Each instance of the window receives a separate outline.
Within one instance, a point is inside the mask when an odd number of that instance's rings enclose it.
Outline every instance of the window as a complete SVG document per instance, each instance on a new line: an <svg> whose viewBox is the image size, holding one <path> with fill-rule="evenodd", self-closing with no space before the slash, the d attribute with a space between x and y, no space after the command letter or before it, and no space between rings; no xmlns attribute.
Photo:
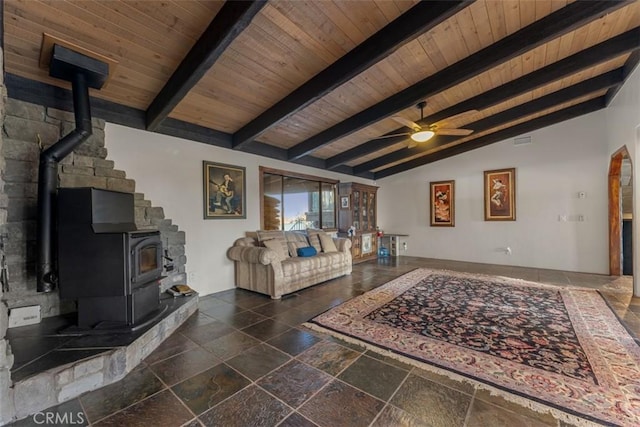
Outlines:
<svg viewBox="0 0 640 427"><path fill-rule="evenodd" d="M261 167L260 171L261 179L262 219L261 228L268 230L303 230L309 228L336 229L335 190L338 181L328 179Z"/></svg>

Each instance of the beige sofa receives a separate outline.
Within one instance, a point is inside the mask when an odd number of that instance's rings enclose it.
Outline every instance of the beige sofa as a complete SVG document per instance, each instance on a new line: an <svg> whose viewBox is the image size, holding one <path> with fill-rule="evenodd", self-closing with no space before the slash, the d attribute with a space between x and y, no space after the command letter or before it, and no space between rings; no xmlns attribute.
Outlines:
<svg viewBox="0 0 640 427"><path fill-rule="evenodd" d="M325 248L316 236L322 232L310 231L308 236L300 232L278 231L260 231L246 234L250 237L238 238L227 252L228 258L234 262L236 287L269 295L274 299L278 299L283 295L344 275L352 273L351 240L343 238L330 238L335 247L327 242L328 236L322 236L325 243ZM314 246L317 250L317 254L309 257L297 257L295 247Z"/></svg>

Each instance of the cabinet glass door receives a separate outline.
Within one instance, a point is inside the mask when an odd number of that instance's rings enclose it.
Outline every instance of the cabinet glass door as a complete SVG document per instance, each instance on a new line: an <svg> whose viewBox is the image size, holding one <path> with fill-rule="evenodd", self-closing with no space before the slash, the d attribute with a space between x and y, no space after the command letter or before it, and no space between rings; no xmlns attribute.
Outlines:
<svg viewBox="0 0 640 427"><path fill-rule="evenodd" d="M369 228L369 215L368 217L369 203L368 192L364 191L362 194L363 199L362 200L362 229L364 230L368 230Z"/></svg>
<svg viewBox="0 0 640 427"><path fill-rule="evenodd" d="M375 205L376 207L375 192L374 194L373 192L369 194L369 202L368 207L369 213L368 215L370 223L371 229L375 229L376 225L376 212Z"/></svg>
<svg viewBox="0 0 640 427"><path fill-rule="evenodd" d="M360 202L360 192L358 191L353 191L353 226L358 230L360 230L360 207L361 209Z"/></svg>

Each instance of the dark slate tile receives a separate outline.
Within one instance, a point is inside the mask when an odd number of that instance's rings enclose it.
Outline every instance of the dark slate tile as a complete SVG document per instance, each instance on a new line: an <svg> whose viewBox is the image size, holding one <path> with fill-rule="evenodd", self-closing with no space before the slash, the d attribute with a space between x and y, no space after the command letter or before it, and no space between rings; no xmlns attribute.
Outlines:
<svg viewBox="0 0 640 427"><path fill-rule="evenodd" d="M334 381L321 390L297 411L320 426L327 427L339 426L366 427L371 423L384 406L383 402L338 380Z"/></svg>
<svg viewBox="0 0 640 427"><path fill-rule="evenodd" d="M506 427L517 426L530 427L557 426L557 421L550 417L550 423L544 423L539 420L530 418L520 414L512 412L500 407L492 405L481 400L476 399L473 403L466 425L469 427L482 427L486 426L499 427Z"/></svg>
<svg viewBox="0 0 640 427"><path fill-rule="evenodd" d="M195 328L197 328L203 325L211 323L217 320L209 316L198 311L190 316L177 330L176 332L185 333Z"/></svg>
<svg viewBox="0 0 640 427"><path fill-rule="evenodd" d="M78 399L74 399L67 402L46 409L23 419L14 422L8 425L12 427L56 426L66 427L71 425L81 427L90 425L88 419Z"/></svg>
<svg viewBox="0 0 640 427"><path fill-rule="evenodd" d="M371 350L367 350L365 354L370 357L386 363L397 367L406 371L412 371L412 366L408 364L396 359L392 357L387 356Z"/></svg>
<svg viewBox="0 0 640 427"><path fill-rule="evenodd" d="M193 415L188 410L168 389L123 410L93 425L99 427L113 426L142 427L147 427L151 424L167 426L179 426L193 419Z"/></svg>
<svg viewBox="0 0 640 427"><path fill-rule="evenodd" d="M257 383L267 391L291 406L296 408L302 404L310 397L332 379L330 375L302 363L294 360L262 378L262 379Z"/></svg>
<svg viewBox="0 0 640 427"><path fill-rule="evenodd" d="M243 329L242 331L260 340L265 341L290 329L288 325L275 321L271 319L267 319L263 321Z"/></svg>
<svg viewBox="0 0 640 427"><path fill-rule="evenodd" d="M231 358L248 349L261 343L260 341L239 331L237 331L212 341L204 345L203 347L221 359L224 360Z"/></svg>
<svg viewBox="0 0 640 427"><path fill-rule="evenodd" d="M363 353L367 351L366 347L362 346L364 345L359 345L353 342L346 341L336 337L332 336L328 336L327 340L333 342L334 342L343 346L351 349L358 352Z"/></svg>
<svg viewBox="0 0 640 427"><path fill-rule="evenodd" d="M244 328L262 321L266 319L266 317L250 310L248 310L241 313L235 315L230 318L224 320L225 322L234 327L240 329Z"/></svg>
<svg viewBox="0 0 640 427"><path fill-rule="evenodd" d="M94 422L142 400L152 395L165 388L164 384L157 378L149 368L139 368L134 370L123 379L115 383L83 395L80 399L88 417L89 421Z"/></svg>
<svg viewBox="0 0 640 427"><path fill-rule="evenodd" d="M390 403L432 425L445 426L462 426L471 401L471 396L417 376L410 373L410 375L391 400Z"/></svg>
<svg viewBox="0 0 640 427"><path fill-rule="evenodd" d="M207 315L223 321L235 315L247 310L238 306L221 301L219 303L205 308L199 306L199 311Z"/></svg>
<svg viewBox="0 0 640 427"><path fill-rule="evenodd" d="M9 338L11 343L12 351L14 355L14 360L13 369L14 371L26 364L61 346L63 344L74 337L69 337L41 336L37 337L31 336L17 336Z"/></svg>
<svg viewBox="0 0 640 427"><path fill-rule="evenodd" d="M229 427L235 427L260 426L269 427L274 426L286 417L292 411L286 405L255 386L250 386L241 391L200 416L199 418L205 426L218 427L222 426Z"/></svg>
<svg viewBox="0 0 640 427"><path fill-rule="evenodd" d="M166 384L170 386L190 377L195 374L205 370L219 363L219 359L212 354L202 348L197 348L180 354L171 358L167 359L150 366L153 372L161 378Z"/></svg>
<svg viewBox="0 0 640 427"><path fill-rule="evenodd" d="M363 355L359 358L340 374L338 378L382 400L387 401L392 395L404 379L408 374L408 372Z"/></svg>
<svg viewBox="0 0 640 427"><path fill-rule="evenodd" d="M233 290L224 291L212 295L219 299L248 309L272 302L272 300L269 296L245 290L237 289L231 289Z"/></svg>
<svg viewBox="0 0 640 427"><path fill-rule="evenodd" d="M389 426L398 427L431 427L430 425L414 416L391 405L387 405L370 427L391 427ZM487 426L491 426L489 423Z"/></svg>
<svg viewBox="0 0 640 427"><path fill-rule="evenodd" d="M294 412L281 423L277 427L317 427L317 425L296 412Z"/></svg>
<svg viewBox="0 0 640 427"><path fill-rule="evenodd" d="M232 327L218 320L213 320L215 321L199 326L190 328L190 329L181 333L200 345L207 343L235 331Z"/></svg>
<svg viewBox="0 0 640 427"><path fill-rule="evenodd" d="M515 413L527 419L533 419L538 422L532 425L546 425L555 423L556 421L550 413L542 413L507 400L501 396L493 394L487 390L479 389L475 391L472 410L473 412L476 408L475 407L478 402L481 401L487 404L504 409L512 413Z"/></svg>
<svg viewBox="0 0 640 427"><path fill-rule="evenodd" d="M436 382L445 386L462 392L470 395L474 395L475 389L473 385L469 383L455 380L450 378L443 374L439 374L434 372L423 369L416 368L411 371L412 375L413 374L434 382Z"/></svg>
<svg viewBox="0 0 640 427"><path fill-rule="evenodd" d="M262 344L251 348L226 362L226 363L253 380L257 379L286 363L291 357L270 346Z"/></svg>
<svg viewBox="0 0 640 427"><path fill-rule="evenodd" d="M225 364L220 364L188 379L172 387L173 392L197 415L199 415L250 384L249 380L238 373Z"/></svg>
<svg viewBox="0 0 640 427"><path fill-rule="evenodd" d="M201 427L203 426L197 418L196 418L187 423L188 424L183 424L183 426L181 427Z"/></svg>
<svg viewBox="0 0 640 427"><path fill-rule="evenodd" d="M91 349L89 350L69 350L51 351L44 356L24 365L11 373L11 379L15 382L20 381L33 375L49 369L58 367L66 364L76 362L103 353L109 350L101 349Z"/></svg>
<svg viewBox="0 0 640 427"><path fill-rule="evenodd" d="M192 349L198 346L191 340L185 336L179 333L173 333L160 344L144 361L148 364L152 364L165 359Z"/></svg>
<svg viewBox="0 0 640 427"><path fill-rule="evenodd" d="M271 345L291 355L295 356L322 340L310 333L296 329L290 329L290 330L267 341Z"/></svg>
<svg viewBox="0 0 640 427"><path fill-rule="evenodd" d="M273 317L274 320L293 326L298 326L307 321L311 319L315 314L310 314L307 312L294 308L278 314Z"/></svg>
<svg viewBox="0 0 640 427"><path fill-rule="evenodd" d="M301 354L297 358L302 361L335 376L342 371L361 355L358 352L351 350L336 343L325 341L317 344Z"/></svg>

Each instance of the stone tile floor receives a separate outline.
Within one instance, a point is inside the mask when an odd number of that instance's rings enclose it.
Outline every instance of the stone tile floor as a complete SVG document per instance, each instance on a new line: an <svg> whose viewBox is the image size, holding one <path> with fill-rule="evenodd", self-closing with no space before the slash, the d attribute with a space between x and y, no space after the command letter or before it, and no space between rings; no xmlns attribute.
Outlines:
<svg viewBox="0 0 640 427"><path fill-rule="evenodd" d="M354 266L353 274L299 292L280 301L242 290L231 290L200 298L199 310L136 369L121 381L45 411L65 416L75 425L114 426L324 426L328 427L351 426L567 426L548 415L537 413L472 387L404 364L351 344L306 329L300 325L312 317L355 296L359 295L417 267L427 267L499 275L561 285L581 286L599 289L636 337L640 331L640 298L631 297L631 279L578 273L407 257L371 261ZM14 425L40 425L42 420L30 417Z"/></svg>

